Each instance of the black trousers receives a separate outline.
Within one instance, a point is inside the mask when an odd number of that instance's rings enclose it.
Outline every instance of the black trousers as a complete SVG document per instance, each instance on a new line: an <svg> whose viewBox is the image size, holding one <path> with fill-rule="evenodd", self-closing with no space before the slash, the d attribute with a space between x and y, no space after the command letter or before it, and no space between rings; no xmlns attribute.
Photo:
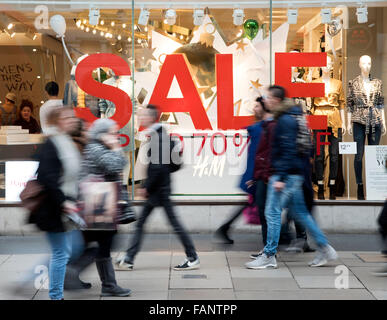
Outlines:
<svg viewBox="0 0 387 320"><path fill-rule="evenodd" d="M197 254L193 243L183 226L179 221L175 214L172 204L169 198L165 197L159 201L161 202L156 204L154 200L148 199L144 206L139 218L136 224L136 229L129 248L127 251L127 255L131 260L133 262L136 255L139 251L141 246L143 235L143 231L144 225L153 210L156 206L161 205L164 209L168 219L175 232L179 238L184 247L186 255L190 260L197 258Z"/></svg>
<svg viewBox="0 0 387 320"><path fill-rule="evenodd" d="M256 186L256 195L255 200L257 207L258 207L262 230L262 237L263 245L266 246L267 236L267 224L265 216L266 194L267 196L267 184L262 180L258 180Z"/></svg>
<svg viewBox="0 0 387 320"><path fill-rule="evenodd" d="M317 155L317 132L329 132L332 134L328 136L328 142L330 143L329 148L329 170L330 168L329 177L330 180L337 180L338 169L339 149L339 144L342 140L342 132L340 127L338 130L338 137L333 136L332 127L328 127L328 130L313 130L314 138L314 144L316 148L315 157L314 164L315 162L315 167L316 179L319 181L324 180L324 169L325 149L325 145L320 145L320 155ZM321 142L325 142L327 136L323 135L319 137Z"/></svg>
<svg viewBox="0 0 387 320"><path fill-rule="evenodd" d="M88 231L84 231L83 234L85 242L86 243L88 244L92 242L97 242L98 244L98 249L96 257L98 259L108 258L110 257L111 249L114 237L116 233L116 231L94 231L90 230Z"/></svg>

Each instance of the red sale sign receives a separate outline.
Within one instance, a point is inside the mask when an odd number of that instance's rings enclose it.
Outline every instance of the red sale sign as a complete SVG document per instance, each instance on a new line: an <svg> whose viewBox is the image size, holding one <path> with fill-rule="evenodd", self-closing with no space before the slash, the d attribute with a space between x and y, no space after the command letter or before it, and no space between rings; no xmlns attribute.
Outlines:
<svg viewBox="0 0 387 320"><path fill-rule="evenodd" d="M161 112L184 112L189 113L196 130L213 130L193 79L189 62L184 54L167 55L162 67L149 103L160 106ZM111 54L102 53L89 55L77 65L75 76L78 86L87 93L96 97L106 99L113 102L116 107L116 112L112 117L122 129L132 117L132 103L130 97L123 91L115 87L97 82L92 77L92 71L100 67L111 68L117 76L126 75L131 75L131 71L126 61L118 56ZM275 53L275 83L284 87L289 97L319 97L324 96L324 83L291 83L291 67L309 66L320 67L326 65L327 53ZM218 128L222 130L239 130L253 123L253 116L235 116L234 111L232 54L216 54L217 102L218 106L217 111ZM308 122L311 129L327 129L327 121L325 116L308 116ZM182 92L183 98L168 98L168 93L174 78L176 78ZM75 108L77 116L91 123L97 119L87 108Z"/></svg>

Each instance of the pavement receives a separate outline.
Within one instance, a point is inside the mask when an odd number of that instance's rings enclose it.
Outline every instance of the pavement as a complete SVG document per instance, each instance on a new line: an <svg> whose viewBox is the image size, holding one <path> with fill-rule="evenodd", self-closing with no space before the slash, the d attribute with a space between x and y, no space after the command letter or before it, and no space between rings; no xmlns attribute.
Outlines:
<svg viewBox="0 0 387 320"><path fill-rule="evenodd" d="M234 234L235 245L224 245L214 242L211 235L192 234L201 262L200 270L174 271L172 267L184 260L184 253L180 244L173 234L152 234L146 235L142 251L138 254L133 271L115 271L118 285L132 290L132 296L125 298L103 298L99 296L101 286L97 271L94 264L82 273L81 279L92 283L92 289L79 291L65 291L65 299L84 300L207 300L354 300L387 300L387 277L375 277L372 272L386 265L387 258L380 254L378 234L357 235L345 234L328 235L330 242L338 251L339 259L323 267L315 268L308 267L308 262L313 259L315 253L293 254L279 251L277 259L278 269L262 270L248 270L243 265L250 260L249 255L262 247L257 240L258 234ZM48 300L48 295L45 265L49 257L47 244L43 236L23 237L4 237L0 238L0 300ZM121 234L117 236L112 257L117 258L127 245L129 236Z"/></svg>

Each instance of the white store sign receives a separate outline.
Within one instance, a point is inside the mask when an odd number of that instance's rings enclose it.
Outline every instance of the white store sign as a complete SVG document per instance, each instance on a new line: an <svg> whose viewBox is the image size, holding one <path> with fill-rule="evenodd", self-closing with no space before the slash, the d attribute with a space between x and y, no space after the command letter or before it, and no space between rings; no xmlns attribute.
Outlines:
<svg viewBox="0 0 387 320"><path fill-rule="evenodd" d="M366 190L366 196L367 200L386 200L387 196L387 172L385 164L386 159L387 155L387 146L365 146L365 156Z"/></svg>
<svg viewBox="0 0 387 320"><path fill-rule="evenodd" d="M357 154L357 143L355 142L339 142L339 154Z"/></svg>
<svg viewBox="0 0 387 320"><path fill-rule="evenodd" d="M6 201L20 201L19 195L25 187L26 183L33 177L34 177L39 163L35 161L9 161L5 163L5 174L6 196Z"/></svg>

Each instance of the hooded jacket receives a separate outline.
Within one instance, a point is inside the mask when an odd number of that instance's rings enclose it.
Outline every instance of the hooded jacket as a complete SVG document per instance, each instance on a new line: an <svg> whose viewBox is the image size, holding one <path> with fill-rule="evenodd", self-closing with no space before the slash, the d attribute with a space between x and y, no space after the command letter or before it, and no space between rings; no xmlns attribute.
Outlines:
<svg viewBox="0 0 387 320"><path fill-rule="evenodd" d="M304 164L305 159L298 154L297 145L297 137L298 127L297 120L291 115L300 115L303 113L302 108L289 99L285 99L283 103L274 111L274 118L277 122L274 132L272 143L271 163L273 170L273 175L278 175L280 181L284 181L287 175L304 175Z"/></svg>

